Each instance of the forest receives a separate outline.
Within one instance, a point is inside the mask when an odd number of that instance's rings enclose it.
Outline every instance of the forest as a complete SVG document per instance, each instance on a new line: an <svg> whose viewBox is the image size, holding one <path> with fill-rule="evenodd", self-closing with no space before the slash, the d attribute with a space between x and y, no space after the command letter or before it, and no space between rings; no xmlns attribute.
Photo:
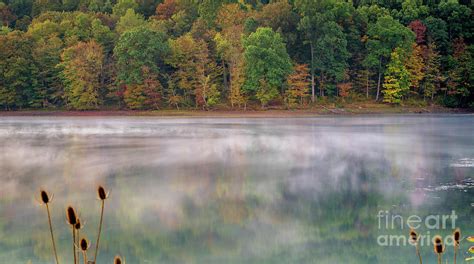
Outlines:
<svg viewBox="0 0 474 264"><path fill-rule="evenodd" d="M303 108L331 101L369 101L397 106L417 102L455 107L474 107L474 88L473 3L469 1L443 0L274 0L0 0L0 108L4 110L39 109L56 109L79 110L106 109L154 110L165 109L211 109L216 108L237 109L278 107L285 108Z"/></svg>

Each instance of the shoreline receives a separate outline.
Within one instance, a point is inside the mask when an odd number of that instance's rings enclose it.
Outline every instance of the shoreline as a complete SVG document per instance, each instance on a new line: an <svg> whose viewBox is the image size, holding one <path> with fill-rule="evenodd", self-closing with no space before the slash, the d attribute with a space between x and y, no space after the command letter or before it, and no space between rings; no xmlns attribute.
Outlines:
<svg viewBox="0 0 474 264"><path fill-rule="evenodd" d="M224 117L228 118L253 117L257 118L260 117L264 118L275 117L306 117L329 116L349 116L372 115L384 115L391 114L395 115L402 114L470 114L474 113L471 109L467 109L449 108L437 106L423 107L395 107L383 105L380 107L361 107L363 106L340 108L330 108L323 106L306 109L289 110L283 109L253 110L211 110L207 111L203 110L192 110L188 109L184 110L155 110L147 111L125 110L104 110L82 111L54 110L30 110L8 111L0 111L0 117L11 116L63 116L67 117L82 116L86 117L89 116L144 116L167 117Z"/></svg>

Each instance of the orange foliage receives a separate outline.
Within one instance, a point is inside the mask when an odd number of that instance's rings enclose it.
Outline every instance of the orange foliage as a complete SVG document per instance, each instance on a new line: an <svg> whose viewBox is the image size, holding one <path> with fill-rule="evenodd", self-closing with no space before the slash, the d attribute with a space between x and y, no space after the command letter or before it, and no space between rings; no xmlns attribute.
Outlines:
<svg viewBox="0 0 474 264"><path fill-rule="evenodd" d="M155 17L160 20L167 20L171 18L175 12L177 8L177 4L175 0L165 0L164 2L159 4L156 8L156 12L155 10L156 15Z"/></svg>
<svg viewBox="0 0 474 264"><path fill-rule="evenodd" d="M350 96L349 95L349 93L352 88L352 83L350 82L343 82L345 83L341 83L337 84L338 92L339 92L339 96L344 97Z"/></svg>
<svg viewBox="0 0 474 264"><path fill-rule="evenodd" d="M309 78L310 74L309 73L309 69L307 64L296 64L294 67L294 72L288 76L288 83L289 87L286 93L286 100L289 107L293 107L297 105L297 104L302 105L305 98L309 97L309 83L310 85Z"/></svg>

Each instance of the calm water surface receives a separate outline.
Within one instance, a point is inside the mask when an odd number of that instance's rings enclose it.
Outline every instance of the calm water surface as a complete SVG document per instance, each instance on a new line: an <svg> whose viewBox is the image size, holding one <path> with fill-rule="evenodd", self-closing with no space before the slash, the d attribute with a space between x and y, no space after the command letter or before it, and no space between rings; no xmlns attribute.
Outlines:
<svg viewBox="0 0 474 264"><path fill-rule="evenodd" d="M0 117L0 263L53 263L45 208L36 203L34 196L41 187L55 193L51 210L62 263L72 263L70 231L65 223L64 206L71 204L79 208L81 218L87 221L82 233L95 241L100 208L95 192L95 185L103 184L111 189L110 199L106 202L104 227L98 263L111 263L115 254L124 255L129 263L416 263L417 259L412 245L381 246L384 237L408 234L407 226L398 222L414 214L425 220L429 215L451 214L454 209L457 217L456 226L462 227L464 235L474 235L474 115L331 117L282 119L169 118L115 117ZM419 232L428 235L440 234L446 237L451 233L451 225L434 231L422 223ZM430 246L423 246L422 251L425 260L436 261ZM392 227L391 222L393 215L400 215ZM451 260L452 248L448 247L447 257ZM465 242L461 251L465 252L468 246Z"/></svg>

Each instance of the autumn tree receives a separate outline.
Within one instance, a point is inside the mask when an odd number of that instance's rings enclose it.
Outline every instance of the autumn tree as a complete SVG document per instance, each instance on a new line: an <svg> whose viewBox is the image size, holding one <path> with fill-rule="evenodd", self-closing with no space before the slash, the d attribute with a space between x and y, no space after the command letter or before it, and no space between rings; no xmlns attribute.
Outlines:
<svg viewBox="0 0 474 264"><path fill-rule="evenodd" d="M411 22L410 23L408 26L415 34L415 40L418 45L424 44L425 40L426 27L421 20L415 20Z"/></svg>
<svg viewBox="0 0 474 264"><path fill-rule="evenodd" d="M147 66L143 66L142 69L143 82L136 84L131 84L127 85L124 94L124 100L128 108L133 109L158 109L161 102L162 94L162 86L156 74L150 71L150 70Z"/></svg>
<svg viewBox="0 0 474 264"><path fill-rule="evenodd" d="M409 71L410 86L411 90L416 93L419 93L420 89L420 83L424 77L424 67L425 65L423 59L423 47L414 43L413 43L411 51L405 60L405 68Z"/></svg>
<svg viewBox="0 0 474 264"><path fill-rule="evenodd" d="M174 75L175 82L178 88L182 89L184 99L189 99L192 95L194 103L197 107L208 107L214 105L218 101L220 94L217 87L218 86L217 79L220 75L217 66L209 57L209 51L206 43L200 39L194 39L189 33L175 40L170 40L171 53L167 62L177 69Z"/></svg>
<svg viewBox="0 0 474 264"><path fill-rule="evenodd" d="M288 88L285 93L285 100L289 108L293 108L297 106L297 105L302 106L305 100L309 95L310 79L309 68L307 64L295 64L293 67L293 73L288 76L287 80L288 84Z"/></svg>
<svg viewBox="0 0 474 264"><path fill-rule="evenodd" d="M292 70L291 62L284 43L279 33L275 33L271 28L258 28L256 32L251 34L243 40L245 64L245 81L244 88L250 93L254 93L263 106L269 101L277 96L282 87L287 76Z"/></svg>
<svg viewBox="0 0 474 264"><path fill-rule="evenodd" d="M410 82L410 73L405 67L403 58L405 57L404 50L400 48L396 48L391 54L390 62L388 64L384 82L383 87L384 88L382 92L384 96L383 101L387 103L394 104L400 104L404 95L406 95L409 90Z"/></svg>
<svg viewBox="0 0 474 264"><path fill-rule="evenodd" d="M17 17L12 13L10 9L5 3L1 2L0 3L0 19L1 25L9 27L11 23L17 19Z"/></svg>
<svg viewBox="0 0 474 264"><path fill-rule="evenodd" d="M160 20L167 20L171 18L175 13L175 12L177 9L177 5L176 0L166 0L161 3L157 5L155 13L156 14L156 18Z"/></svg>
<svg viewBox="0 0 474 264"><path fill-rule="evenodd" d="M474 45L466 45L463 38L457 38L453 44L453 54L449 58L450 70L448 76L448 85L447 89L448 101L449 106L462 106L467 104L467 100L474 92Z"/></svg>
<svg viewBox="0 0 474 264"><path fill-rule="evenodd" d="M366 66L377 70L378 76L376 98L376 102L379 98L382 77L384 73L386 65L391 57L392 52L397 48L408 50L413 42L416 35L412 31L401 24L390 16L382 16L377 19L376 23L372 24L369 24L367 33L368 37L367 44L368 54L364 62ZM396 56L399 56L398 51Z"/></svg>
<svg viewBox="0 0 474 264"><path fill-rule="evenodd" d="M274 76L287 76L285 66L267 55L278 53L278 49L266 49L261 45L255 45L258 56L245 58L245 53L251 52L242 43L262 27L268 28L279 35L292 62L307 65L310 75L309 82L312 101L317 95L328 97L344 97L350 93L350 98L373 97L379 101L392 84L401 82L395 69L400 68L391 57L396 48L404 69L408 72L410 89L401 91L403 99L418 99L422 97L448 106L463 107L474 105L472 63L474 36L473 6L467 1L441 0L361 0L353 1L325 0L0 0L0 107L10 109L74 106L66 99L66 82L60 56L64 51L83 43L96 42L102 49L103 57L99 83L92 83L90 87L100 87L97 97L97 106L137 109L156 109L163 106L209 108L218 104L228 104L233 108L245 108L249 102L265 105L271 101L296 106L301 103L300 90L289 86L292 81ZM84 89L85 97L92 97ZM387 71L390 63L393 71ZM174 56L168 54L173 48ZM169 43L177 44L172 48Z"/></svg>
<svg viewBox="0 0 474 264"><path fill-rule="evenodd" d="M80 110L97 109L101 102L100 93L100 77L102 69L104 56L102 47L98 43L93 40L86 42L80 42L77 44L64 50L61 56L62 61L60 65L62 69L62 75L65 87L64 96L69 107Z"/></svg>
<svg viewBox="0 0 474 264"><path fill-rule="evenodd" d="M221 61L223 72L223 83L232 107L236 106L241 107L246 105L247 97L242 88L244 81L244 69L243 48L241 40L244 32L244 23L249 14L238 4L228 4L222 6L219 10L217 15L216 22L217 26L221 29L214 37L217 53Z"/></svg>
<svg viewBox="0 0 474 264"><path fill-rule="evenodd" d="M425 98L429 98L432 100L437 92L440 90L440 85L444 78L440 70L441 64L439 52L437 50L435 44L430 44L427 48L426 55L426 59L424 71L425 72L423 82L423 94Z"/></svg>
<svg viewBox="0 0 474 264"><path fill-rule="evenodd" d="M351 91L353 88L353 84L350 80L350 77L348 71L346 71L342 80L340 81L342 82L337 83L336 87L337 91L336 95L341 96L339 97L345 98L349 96Z"/></svg>
<svg viewBox="0 0 474 264"><path fill-rule="evenodd" d="M164 2L159 4L156 8L154 19L151 21L171 36L178 37L189 32L193 23L197 18L198 13L197 6L196 7L197 2L190 0L165 0Z"/></svg>

